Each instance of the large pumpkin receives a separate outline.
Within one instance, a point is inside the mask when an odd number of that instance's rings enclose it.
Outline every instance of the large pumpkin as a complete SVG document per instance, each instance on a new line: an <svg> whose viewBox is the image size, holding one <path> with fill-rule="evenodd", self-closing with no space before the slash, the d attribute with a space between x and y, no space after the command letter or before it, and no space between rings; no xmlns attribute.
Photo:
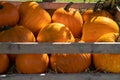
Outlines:
<svg viewBox="0 0 120 80"><path fill-rule="evenodd" d="M93 63L96 69L101 71L108 72L116 73L120 73L120 54L118 53L114 54L110 53L96 54L98 53L94 54L93 55ZM111 42L120 41L116 39L120 39L117 37L119 37L119 33L108 33L106 34L105 34L98 39L97 42Z"/></svg>
<svg viewBox="0 0 120 80"><path fill-rule="evenodd" d="M65 54L51 54L50 59L50 63L51 69L55 71L57 74L57 72L60 73L58 72L63 73L74 73L83 72L87 69L88 69L91 63L91 54L74 54L76 53L71 54L67 54L63 53Z"/></svg>
<svg viewBox="0 0 120 80"><path fill-rule="evenodd" d="M9 66L9 59L7 54L0 54L0 74L4 73L8 70Z"/></svg>
<svg viewBox="0 0 120 80"><path fill-rule="evenodd" d="M25 27L16 25L17 26L15 26L12 28L8 27L10 26L4 26L2 29L1 27L0 36L0 42L31 42L36 41L34 36L32 32L26 28ZM8 54L10 58L10 60L14 62L16 54Z"/></svg>
<svg viewBox="0 0 120 80"><path fill-rule="evenodd" d="M72 73L79 72L83 71L88 68L91 62L91 55L89 54L65 54L67 53L59 54L60 53L56 54L52 53L50 55L50 66L53 71L57 72L68 73ZM42 28L38 35L37 40L37 41L42 42L74 42L75 40L71 32L68 27L67 27L64 25L60 23L52 23L46 26L47 27Z"/></svg>
<svg viewBox="0 0 120 80"><path fill-rule="evenodd" d="M88 22L84 24L83 27L82 32L82 36L81 40L85 41L86 42L95 42L98 38L104 34L112 32L118 33L119 32L119 28L116 22L113 20L109 18L101 16L97 16L99 17L93 17L91 20L87 21Z"/></svg>
<svg viewBox="0 0 120 80"><path fill-rule="evenodd" d="M17 9L12 3L8 2L0 1L0 27L5 25L14 26L18 23L19 19L19 13Z"/></svg>
<svg viewBox="0 0 120 80"><path fill-rule="evenodd" d="M47 54L19 54L16 58L16 67L18 72L20 73L29 74L34 74L32 73L36 74L39 73L43 73L47 71L49 60L49 58Z"/></svg>
<svg viewBox="0 0 120 80"><path fill-rule="evenodd" d="M48 12L44 9L36 2L26 1L28 2L22 2L19 6L19 8L20 18L21 16L19 24L24 26L31 30L36 36L38 32L42 27L43 27L50 23L51 21L51 17Z"/></svg>
<svg viewBox="0 0 120 80"><path fill-rule="evenodd" d="M69 28L73 34L74 37L79 37L81 33L82 29L83 21L81 14L78 12L80 11L74 8L70 8L69 4L64 8L65 7L61 7L54 11L52 18L52 22L56 22L61 23L69 27Z"/></svg>
<svg viewBox="0 0 120 80"><path fill-rule="evenodd" d="M75 40L72 33L71 32L68 27L67 28L64 24L58 23L51 23L49 24L40 30L40 31L37 36L37 41L40 42L74 42Z"/></svg>

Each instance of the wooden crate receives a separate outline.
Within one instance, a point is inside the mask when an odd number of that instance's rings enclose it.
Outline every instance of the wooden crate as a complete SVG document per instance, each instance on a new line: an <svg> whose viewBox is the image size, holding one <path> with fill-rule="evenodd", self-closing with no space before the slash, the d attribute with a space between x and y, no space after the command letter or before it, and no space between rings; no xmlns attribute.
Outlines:
<svg viewBox="0 0 120 80"><path fill-rule="evenodd" d="M80 43L74 42L76 43L64 42L58 42L48 43L30 42L19 43L13 42L1 42L0 45L0 53L16 54L25 53L34 53L38 54L47 53L69 53L67 54L75 53L79 53L77 54L84 53L93 53L91 54L98 53L119 53L120 51L120 42L113 42L115 43L109 42L102 42L84 43ZM1 74L0 76L0 80L120 80L120 74L108 73L94 72L94 71L92 72L74 73L70 74L60 73L54 73L50 72L41 74L20 74L16 73L10 74ZM67 3L48 2L40 2L39 4L45 9L55 9L59 7L65 6ZM94 5L94 3L75 3L71 6L78 9L85 8L93 7ZM21 2L11 2L15 5L17 5Z"/></svg>

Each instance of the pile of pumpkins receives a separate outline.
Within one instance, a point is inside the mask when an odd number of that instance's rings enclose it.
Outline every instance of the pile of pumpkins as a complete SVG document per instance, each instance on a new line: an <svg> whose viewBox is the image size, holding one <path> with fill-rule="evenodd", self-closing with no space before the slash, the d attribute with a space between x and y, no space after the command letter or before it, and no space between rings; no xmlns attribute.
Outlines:
<svg viewBox="0 0 120 80"><path fill-rule="evenodd" d="M18 6L16 6L9 2L5 2L1 1L0 4L0 42L76 42L80 43L91 42L112 42L119 41L119 31L119 27L115 21L113 20L113 16L108 12L104 10L95 11L95 12L91 9L89 9L85 11L81 14L79 10L70 7L71 3L67 4L64 8L64 6L55 10L53 14L51 15L46 10L41 7L39 3L31 1L25 2L20 3ZM30 54L29 53L23 54L25 53L17 54L12 54L2 53L4 54L0 54L0 74L6 73L11 64L15 64L16 69L18 73L25 74L30 74L43 73L47 72L49 68L55 72L60 73L74 73L83 72L88 69L91 65L92 64L98 70L110 72L120 73L120 54L108 54L110 53L104 54L94 54L90 53L76 54L77 53L69 54L65 53L61 54L53 53L49 53L37 54L36 53Z"/></svg>

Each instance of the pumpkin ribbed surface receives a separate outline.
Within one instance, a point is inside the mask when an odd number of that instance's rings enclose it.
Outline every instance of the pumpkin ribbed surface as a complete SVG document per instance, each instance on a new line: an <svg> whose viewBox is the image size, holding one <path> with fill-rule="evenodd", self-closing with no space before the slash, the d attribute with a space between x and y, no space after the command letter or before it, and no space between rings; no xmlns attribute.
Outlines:
<svg viewBox="0 0 120 80"><path fill-rule="evenodd" d="M24 2L19 5L19 11L21 18L19 24L24 26L31 30L36 36L37 34L41 28L45 26L50 23L51 23L51 17L47 11L40 6L37 2L30 1L28 2Z"/></svg>
<svg viewBox="0 0 120 80"><path fill-rule="evenodd" d="M119 73L120 73L120 54L115 53L117 54L113 54L107 53L99 54L95 53L97 54L93 54L93 63L97 71L98 70L106 72ZM106 34L105 34L98 39L97 42L114 42L118 39L119 33L108 33Z"/></svg>
<svg viewBox="0 0 120 80"><path fill-rule="evenodd" d="M42 73L46 72L48 67L49 59L47 54L21 54L17 56L16 59L16 67L18 72L20 73L29 74L38 73Z"/></svg>
<svg viewBox="0 0 120 80"><path fill-rule="evenodd" d="M113 17L108 11L104 10L99 10L95 11L92 9L88 9L84 11L82 15L84 23L91 19L91 18L100 16L107 17L113 19Z"/></svg>
<svg viewBox="0 0 120 80"><path fill-rule="evenodd" d="M71 32L68 27L67 28L64 24L58 23L52 23L50 24L49 24L43 28L41 30L38 34L37 39L38 42L74 42L75 40L72 33Z"/></svg>
<svg viewBox="0 0 120 80"><path fill-rule="evenodd" d="M69 11L64 10L64 8L58 8L53 14L52 18L52 22L56 22L61 23L67 26L71 31L74 37L79 37L81 33L82 29L83 21L82 17L78 10L77 10L73 8L69 8Z"/></svg>
<svg viewBox="0 0 120 80"><path fill-rule="evenodd" d="M90 66L91 62L91 54L51 54L50 59L50 63L52 70L56 71L54 72L68 73L72 73L83 72L84 71Z"/></svg>
<svg viewBox="0 0 120 80"><path fill-rule="evenodd" d="M95 42L98 38L104 34L112 32L117 33L119 32L119 28L116 22L109 18L100 16L98 17L94 17L89 21L83 25L82 36L81 40L85 41L86 42Z"/></svg>

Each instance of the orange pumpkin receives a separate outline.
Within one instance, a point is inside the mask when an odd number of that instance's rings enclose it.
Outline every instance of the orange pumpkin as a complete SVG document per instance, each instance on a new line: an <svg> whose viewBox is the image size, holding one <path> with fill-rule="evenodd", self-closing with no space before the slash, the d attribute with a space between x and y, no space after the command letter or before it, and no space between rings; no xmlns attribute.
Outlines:
<svg viewBox="0 0 120 80"><path fill-rule="evenodd" d="M31 30L36 36L37 34L41 28L45 26L50 23L51 23L51 17L47 11L40 6L37 2L29 1L27 2L22 2L19 6L19 11L21 18L19 24L24 26Z"/></svg>
<svg viewBox="0 0 120 80"><path fill-rule="evenodd" d="M85 24L83 26L82 32L82 36L81 40L85 41L86 42L95 42L98 38L104 34L112 32L117 33L119 33L119 28L116 22L109 18L101 16L97 16L99 17L94 17Z"/></svg>
<svg viewBox="0 0 120 80"><path fill-rule="evenodd" d="M32 42L36 41L34 36L32 32L28 29L22 26L19 26L18 25L14 26L13 28L11 28L8 26L2 28L0 32L0 42ZM16 54L8 54L10 58L10 59L13 63L15 60L15 58Z"/></svg>
<svg viewBox="0 0 120 80"><path fill-rule="evenodd" d="M88 10L84 10L82 13L83 22L84 22L85 24L86 20L87 22L90 16L93 12L93 9L86 9Z"/></svg>
<svg viewBox="0 0 120 80"><path fill-rule="evenodd" d="M5 25L14 26L18 23L19 17L19 13L17 9L14 5L9 2L0 1L0 27Z"/></svg>
<svg viewBox="0 0 120 80"><path fill-rule="evenodd" d="M37 36L37 41L40 42L74 42L75 40L72 33L71 32L68 27L67 28L64 24L58 23L51 23L49 24L40 30L40 31Z"/></svg>
<svg viewBox="0 0 120 80"><path fill-rule="evenodd" d="M97 54L93 54L93 63L96 69L101 71L108 72L116 73L120 73L120 54L119 53L117 54L118 53L114 54L107 53L99 54L95 53ZM119 34L120 33L108 33L103 35L96 41L99 42L113 42L118 41L117 38L118 40Z"/></svg>
<svg viewBox="0 0 120 80"><path fill-rule="evenodd" d="M49 60L49 58L47 54L19 54L16 58L16 66L17 70L19 73L28 74L34 74L32 73L36 74L39 73L43 73L47 71Z"/></svg>
<svg viewBox="0 0 120 80"><path fill-rule="evenodd" d="M54 11L52 18L52 22L56 22L61 23L67 26L68 26L72 33L74 37L79 37L81 34L82 29L83 21L81 14L78 12L80 11L74 8L70 8L70 4L68 4L65 8L61 7Z"/></svg>
<svg viewBox="0 0 120 80"><path fill-rule="evenodd" d="M0 74L4 73L8 70L9 66L9 59L7 55L8 54L0 54Z"/></svg>
<svg viewBox="0 0 120 80"><path fill-rule="evenodd" d="M107 17L113 19L113 17L108 11L104 10L99 10L95 11L92 9L88 9L84 11L82 15L84 23L88 21L90 19L94 17L102 16Z"/></svg>
<svg viewBox="0 0 120 80"><path fill-rule="evenodd" d="M50 63L51 69L55 71L55 72L68 73L76 73L86 71L84 70L88 69L89 65L90 67L91 61L91 54L73 54L75 53L71 54L67 54L63 53L65 54L51 54L50 59Z"/></svg>

